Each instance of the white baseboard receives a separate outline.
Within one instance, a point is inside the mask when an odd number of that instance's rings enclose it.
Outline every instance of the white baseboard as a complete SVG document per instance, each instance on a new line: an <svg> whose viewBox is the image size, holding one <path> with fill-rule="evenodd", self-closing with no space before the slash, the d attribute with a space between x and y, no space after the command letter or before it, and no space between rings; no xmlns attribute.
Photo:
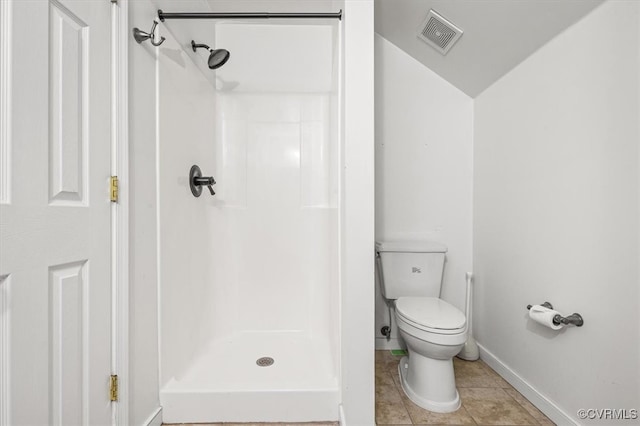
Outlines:
<svg viewBox="0 0 640 426"><path fill-rule="evenodd" d="M386 350L405 349L401 343L400 343L398 338L392 338L388 340L384 337L375 337L375 350Z"/></svg>
<svg viewBox="0 0 640 426"><path fill-rule="evenodd" d="M158 407L143 423L144 426L162 426L163 421L162 416L162 407Z"/></svg>
<svg viewBox="0 0 640 426"><path fill-rule="evenodd" d="M345 416L344 409L342 404L340 404L339 407L339 425L342 426L347 426L347 424Z"/></svg>
<svg viewBox="0 0 640 426"><path fill-rule="evenodd" d="M559 425L572 425L579 426L580 424L537 390L499 359L480 344L478 344L480 351L480 358L493 369L517 390L535 406L554 422Z"/></svg>

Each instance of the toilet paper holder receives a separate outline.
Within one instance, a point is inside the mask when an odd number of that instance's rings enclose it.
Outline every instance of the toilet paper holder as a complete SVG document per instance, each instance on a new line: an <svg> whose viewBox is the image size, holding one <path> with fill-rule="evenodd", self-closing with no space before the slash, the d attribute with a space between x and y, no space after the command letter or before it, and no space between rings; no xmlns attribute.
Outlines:
<svg viewBox="0 0 640 426"><path fill-rule="evenodd" d="M564 317L558 314L553 317L553 322L556 326L561 324L566 325L571 324L579 327L583 326L584 322L582 316L578 313L574 313L566 317ZM550 309L554 309L551 303L546 301L540 305ZM533 305L527 305L527 309L530 310Z"/></svg>

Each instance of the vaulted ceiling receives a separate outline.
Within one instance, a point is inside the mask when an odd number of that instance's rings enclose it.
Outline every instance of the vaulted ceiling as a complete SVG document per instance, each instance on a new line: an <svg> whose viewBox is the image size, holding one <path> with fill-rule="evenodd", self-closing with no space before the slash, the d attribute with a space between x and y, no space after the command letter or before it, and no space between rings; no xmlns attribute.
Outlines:
<svg viewBox="0 0 640 426"><path fill-rule="evenodd" d="M375 30L379 34L471 97L476 96L557 35L581 19L605 0L375 0ZM338 10L340 2L327 0L151 0L166 12L225 11L261 11L278 12L287 11L310 12ZM464 34L445 57L417 37L418 30L431 8L464 30ZM173 33L186 47L192 38L215 44L213 21L201 20L178 20L164 23L164 27ZM213 79L213 74L206 69L206 61L198 56L194 58L207 77ZM147 27L148 22L135 23Z"/></svg>
<svg viewBox="0 0 640 426"><path fill-rule="evenodd" d="M375 28L377 33L422 63L471 97L476 96L557 35L579 20L605 0L375 0ZM417 32L431 8L463 30L464 34L445 57L418 38Z"/></svg>

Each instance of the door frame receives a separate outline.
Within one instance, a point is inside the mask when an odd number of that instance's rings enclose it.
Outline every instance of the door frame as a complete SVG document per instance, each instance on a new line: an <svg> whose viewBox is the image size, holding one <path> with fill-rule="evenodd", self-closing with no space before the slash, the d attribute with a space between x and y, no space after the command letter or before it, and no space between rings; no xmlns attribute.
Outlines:
<svg viewBox="0 0 640 426"><path fill-rule="evenodd" d="M118 177L118 201L112 203L111 209L112 257L112 331L111 335L112 349L112 374L118 375L118 401L112 405L112 425L129 425L129 149L128 106L128 0L103 0L111 2L111 68L112 74L111 89L111 174Z"/></svg>
<svg viewBox="0 0 640 426"><path fill-rule="evenodd" d="M0 124L0 203L9 203L11 198L11 131L11 105L12 95L11 91L12 67L11 59L12 55L12 14L13 0L0 1ZM4 296L0 294L0 340L0 396L0 425L9 425L10 418L8 412L10 397L9 373L10 369L9 349L10 335L10 312L8 311L9 281L4 284L0 282L0 292L4 292ZM0 280L4 279L11 280L7 276L0 276Z"/></svg>

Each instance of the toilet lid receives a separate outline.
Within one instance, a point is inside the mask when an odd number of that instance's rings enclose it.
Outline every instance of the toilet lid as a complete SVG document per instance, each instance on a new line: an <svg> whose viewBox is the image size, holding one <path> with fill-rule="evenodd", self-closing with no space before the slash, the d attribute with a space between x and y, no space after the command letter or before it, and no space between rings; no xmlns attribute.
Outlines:
<svg viewBox="0 0 640 426"><path fill-rule="evenodd" d="M450 330L461 329L465 326L466 322L465 315L458 309L446 302L438 298L426 297L402 297L397 300L395 305L397 313L403 317L415 323L434 329Z"/></svg>

